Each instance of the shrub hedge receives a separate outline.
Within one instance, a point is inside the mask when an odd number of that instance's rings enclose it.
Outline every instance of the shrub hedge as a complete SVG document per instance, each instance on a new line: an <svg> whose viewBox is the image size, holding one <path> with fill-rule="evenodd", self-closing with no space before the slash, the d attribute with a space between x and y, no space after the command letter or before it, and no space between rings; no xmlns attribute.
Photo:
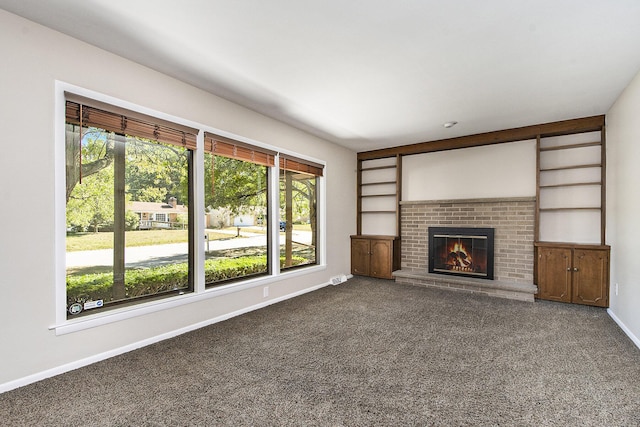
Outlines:
<svg viewBox="0 0 640 427"><path fill-rule="evenodd" d="M125 290L127 298L156 294L165 291L186 289L188 285L188 263L183 263L140 269L131 269L126 271L125 278ZM248 256L236 258L226 258L210 259L205 261L205 283L210 283L266 272L267 268L265 255L261 256ZM101 300L112 301L112 295L113 273L97 273L67 277L67 303ZM304 264L308 260L302 257L294 256L292 260L294 266ZM281 268L284 266L284 257L280 257Z"/></svg>

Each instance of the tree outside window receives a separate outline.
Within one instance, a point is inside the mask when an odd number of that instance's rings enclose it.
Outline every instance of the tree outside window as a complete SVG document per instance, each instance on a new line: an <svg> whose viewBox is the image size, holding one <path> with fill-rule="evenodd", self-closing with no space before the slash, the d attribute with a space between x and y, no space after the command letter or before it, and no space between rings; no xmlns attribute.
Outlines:
<svg viewBox="0 0 640 427"><path fill-rule="evenodd" d="M162 235L157 232L173 234L174 230L154 230L140 231L144 213L131 211L131 207L142 199L149 205L167 206L169 198L182 201L180 212L189 212L192 151L184 146L129 134L128 129L137 129L135 119L128 122L123 115L67 103L66 154L67 302L68 316L74 316L89 310L106 308L143 299L193 291L193 281L190 266L192 262L190 215L181 218L185 226L174 236ZM119 119L124 130L120 133L112 130ZM149 127L164 140L158 126L145 124ZM167 240L180 242L170 248L163 244Z"/></svg>

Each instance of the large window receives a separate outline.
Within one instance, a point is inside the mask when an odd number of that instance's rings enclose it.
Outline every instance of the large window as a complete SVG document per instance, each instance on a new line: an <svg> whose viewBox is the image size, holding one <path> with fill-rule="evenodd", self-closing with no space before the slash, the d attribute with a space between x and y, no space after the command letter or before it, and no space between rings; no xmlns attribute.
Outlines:
<svg viewBox="0 0 640 427"><path fill-rule="evenodd" d="M285 269L303 265L316 264L318 257L317 252L318 218L317 214L318 188L318 176L322 176L322 166L281 154L280 161L280 220L279 225L281 233L281 241L280 252L282 261L281 268Z"/></svg>
<svg viewBox="0 0 640 427"><path fill-rule="evenodd" d="M275 276L288 269L319 264L319 235L318 194L324 166L253 144L193 128L65 92L65 171L66 283L65 292L67 319L104 310L187 293L203 293L206 289L262 277ZM203 156L195 156L197 148L203 151Z"/></svg>
<svg viewBox="0 0 640 427"><path fill-rule="evenodd" d="M68 101L66 105L66 242L67 312L71 316L141 299L193 291L193 278L191 192L192 149L195 145L195 133L170 127L165 123L117 109L99 108L79 102Z"/></svg>
<svg viewBox="0 0 640 427"><path fill-rule="evenodd" d="M270 259L268 232L268 190L269 168L274 165L274 153L253 147L208 132L205 136L205 224L206 228L205 275L206 284L210 286L230 281L269 273Z"/></svg>

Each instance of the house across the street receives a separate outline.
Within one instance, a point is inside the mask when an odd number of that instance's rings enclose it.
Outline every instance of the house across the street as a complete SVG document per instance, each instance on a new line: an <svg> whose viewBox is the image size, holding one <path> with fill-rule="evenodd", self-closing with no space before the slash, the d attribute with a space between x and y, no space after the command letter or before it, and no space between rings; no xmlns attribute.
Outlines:
<svg viewBox="0 0 640 427"><path fill-rule="evenodd" d="M167 203L149 202L133 201L128 203L128 209L138 215L139 219L139 229L142 230L160 228L181 228L186 225L186 221L184 222L179 220L182 214L186 218L188 211L188 207L184 205L178 205L176 197L170 197Z"/></svg>

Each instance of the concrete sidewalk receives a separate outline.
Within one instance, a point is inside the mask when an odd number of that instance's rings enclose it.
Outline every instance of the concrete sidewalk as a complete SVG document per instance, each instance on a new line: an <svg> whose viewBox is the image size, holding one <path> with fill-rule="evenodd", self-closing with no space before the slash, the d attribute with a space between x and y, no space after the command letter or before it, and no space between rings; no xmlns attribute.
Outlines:
<svg viewBox="0 0 640 427"><path fill-rule="evenodd" d="M167 244L148 246L130 247L125 249L125 268L142 268L171 263L187 261L188 243ZM71 252L66 253L66 267L71 268L113 265L113 251L109 249L100 250ZM249 237L244 237L215 240L208 242L209 251L232 249L247 247L267 247L266 235L242 231L241 235ZM294 243L311 244L311 232L293 232ZM207 243L203 240L204 247L207 251ZM230 236L235 236L235 233L229 232ZM282 244L284 239L281 237Z"/></svg>

